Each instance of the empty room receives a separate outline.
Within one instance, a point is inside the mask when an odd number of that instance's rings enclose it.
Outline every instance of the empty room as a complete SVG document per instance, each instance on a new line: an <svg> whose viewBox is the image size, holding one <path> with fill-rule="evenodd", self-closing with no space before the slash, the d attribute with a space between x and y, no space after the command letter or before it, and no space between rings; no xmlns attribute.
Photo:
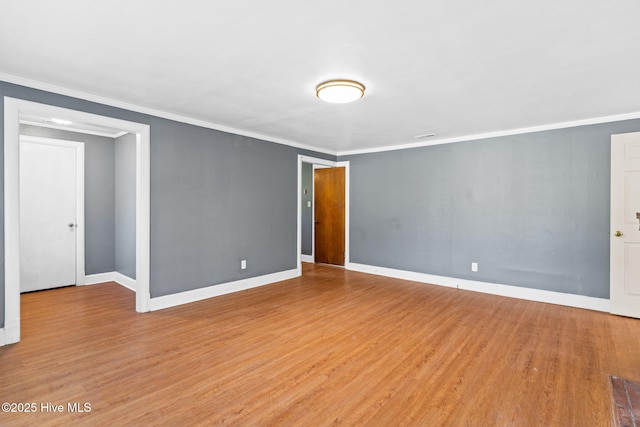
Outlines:
<svg viewBox="0 0 640 427"><path fill-rule="evenodd" d="M0 1L0 111L2 115L2 269L0 273L0 425L442 426L640 426L640 58L638 54L640 3L633 1L496 2L368 2L220 1Z"/></svg>

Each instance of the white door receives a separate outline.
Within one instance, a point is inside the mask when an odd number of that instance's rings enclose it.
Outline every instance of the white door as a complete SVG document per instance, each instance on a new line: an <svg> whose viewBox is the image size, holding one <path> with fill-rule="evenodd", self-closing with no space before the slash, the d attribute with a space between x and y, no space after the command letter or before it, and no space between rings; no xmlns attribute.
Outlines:
<svg viewBox="0 0 640 427"><path fill-rule="evenodd" d="M24 292L76 284L76 201L77 197L76 148L71 146L50 145L43 143L29 142L21 139L20 150L20 291Z"/></svg>
<svg viewBox="0 0 640 427"><path fill-rule="evenodd" d="M611 258L610 293L611 313L640 318L640 221L638 217L640 213L640 132L612 135L611 156L611 245L610 254Z"/></svg>

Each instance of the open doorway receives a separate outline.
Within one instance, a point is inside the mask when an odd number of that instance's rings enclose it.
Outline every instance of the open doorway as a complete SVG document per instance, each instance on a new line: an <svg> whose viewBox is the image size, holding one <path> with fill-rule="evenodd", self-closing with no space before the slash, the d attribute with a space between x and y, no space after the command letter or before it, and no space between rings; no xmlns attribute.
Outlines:
<svg viewBox="0 0 640 427"><path fill-rule="evenodd" d="M298 265L301 270L301 262L321 262L316 257L316 197L314 171L325 169L333 169L340 168L343 172L344 216L344 223L341 227L343 231L340 237L343 241L344 249L338 250L344 254L338 257L343 261L335 264L347 266L349 261L349 162L336 162L323 159L299 155L298 160Z"/></svg>
<svg viewBox="0 0 640 427"><path fill-rule="evenodd" d="M149 311L150 302L149 283L149 244L150 188L150 130L148 125L37 103L5 97L4 122L4 168L5 182L4 203L5 224L5 320L3 344L18 342L20 338L20 286L21 282L20 265L20 148L19 140L21 119L28 116L53 117L74 122L119 129L135 136L136 166L135 184L136 188L135 241L136 311L141 312ZM84 284L84 270L77 277L78 284Z"/></svg>

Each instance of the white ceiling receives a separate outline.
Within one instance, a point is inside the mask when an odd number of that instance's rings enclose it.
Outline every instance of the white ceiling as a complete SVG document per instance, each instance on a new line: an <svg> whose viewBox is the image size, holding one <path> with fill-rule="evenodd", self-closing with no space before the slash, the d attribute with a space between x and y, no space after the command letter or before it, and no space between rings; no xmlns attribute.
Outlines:
<svg viewBox="0 0 640 427"><path fill-rule="evenodd" d="M232 0L199 1L115 0L0 0L0 72L210 123L268 139L312 146L332 153L416 143L415 135L436 133L436 140L615 115L640 112L640 2L636 0L506 0L498 1L454 0L356 1ZM368 88L364 98L349 105L326 104L314 97L315 85L333 77L360 80Z"/></svg>

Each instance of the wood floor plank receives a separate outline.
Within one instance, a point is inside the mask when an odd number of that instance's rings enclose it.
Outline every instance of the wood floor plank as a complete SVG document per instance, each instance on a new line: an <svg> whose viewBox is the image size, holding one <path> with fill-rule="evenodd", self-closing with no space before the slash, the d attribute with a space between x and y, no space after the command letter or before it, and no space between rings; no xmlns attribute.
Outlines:
<svg viewBox="0 0 640 427"><path fill-rule="evenodd" d="M304 264L304 277L147 314L136 314L134 293L114 283L22 294L22 342L0 348L0 401L38 404L37 413L0 413L0 425L191 425L270 426L274 425L453 426L607 426L612 416L608 374L640 381L640 321L602 313L433 286L319 266ZM91 412L74 414L67 411L67 402L91 403ZM42 412L39 406L48 403L64 405L64 413Z"/></svg>

